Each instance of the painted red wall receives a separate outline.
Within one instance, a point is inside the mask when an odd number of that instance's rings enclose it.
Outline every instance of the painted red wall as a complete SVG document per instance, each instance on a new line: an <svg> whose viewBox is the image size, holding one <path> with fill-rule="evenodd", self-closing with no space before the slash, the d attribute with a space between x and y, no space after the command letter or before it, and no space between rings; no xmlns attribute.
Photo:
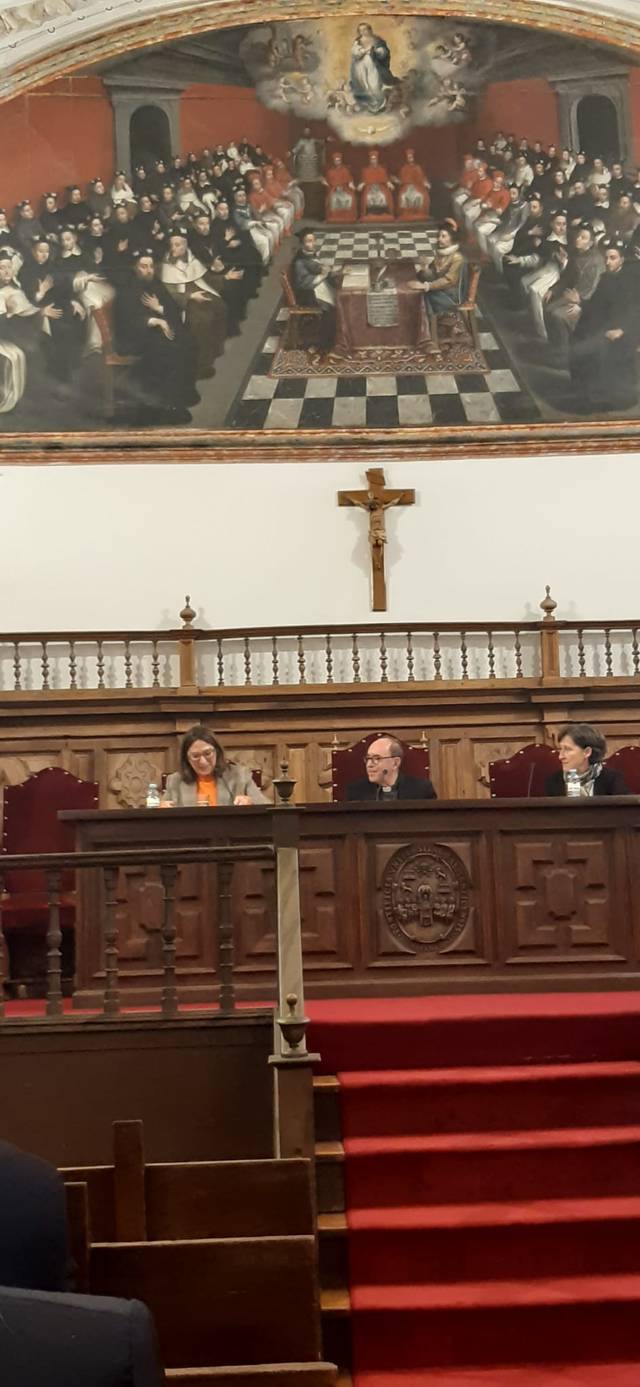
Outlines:
<svg viewBox="0 0 640 1387"><path fill-rule="evenodd" d="M0 202L10 213L22 197L31 197L39 207L42 193L50 188L62 191L70 182L77 182L82 186L98 174L110 180L114 166L113 117L111 103L101 80L96 77L73 77L58 80L28 95L18 97L2 107L3 157L0 166Z"/></svg>
<svg viewBox="0 0 640 1387"><path fill-rule="evenodd" d="M559 143L560 137L556 95L548 81L542 77L489 84L480 100L475 119L457 126L459 155L473 145L478 136L488 141L497 130L528 138L531 142L540 139L545 147L550 143Z"/></svg>
<svg viewBox="0 0 640 1387"><path fill-rule="evenodd" d="M192 151L198 152L203 148L247 136L250 142L259 144L274 157L284 157L291 146L291 117L270 111L260 104L253 89L230 86L213 86L198 84L187 88L181 99L180 113L181 121L182 153Z"/></svg>

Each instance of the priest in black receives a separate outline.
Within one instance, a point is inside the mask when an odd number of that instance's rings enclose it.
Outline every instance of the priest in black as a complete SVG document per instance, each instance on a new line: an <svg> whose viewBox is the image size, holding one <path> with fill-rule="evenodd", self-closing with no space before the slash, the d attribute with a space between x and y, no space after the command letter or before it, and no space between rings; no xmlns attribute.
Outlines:
<svg viewBox="0 0 640 1387"><path fill-rule="evenodd" d="M180 309L166 287L156 275L153 250L149 248L134 255L134 268L129 280L117 288L114 313L116 347L119 353L136 357L137 361L132 367L131 392L137 399L142 417L141 422L176 424L190 422L189 406L199 400L195 385L195 347L192 337L183 322Z"/></svg>
<svg viewBox="0 0 640 1387"><path fill-rule="evenodd" d="M416 800L437 799L436 791L430 780L407 775L402 772L403 748L397 740L389 735L384 735L370 743L365 759L366 776L347 786L347 801L375 801L386 803L402 800Z"/></svg>
<svg viewBox="0 0 640 1387"><path fill-rule="evenodd" d="M636 354L640 338L640 328L638 320L638 291L634 273L624 264L628 251L622 242L610 240L602 243L605 260L605 270L592 297L584 307L571 344L570 363L572 385L575 393L575 408L586 413L630 409L638 404L638 388Z"/></svg>

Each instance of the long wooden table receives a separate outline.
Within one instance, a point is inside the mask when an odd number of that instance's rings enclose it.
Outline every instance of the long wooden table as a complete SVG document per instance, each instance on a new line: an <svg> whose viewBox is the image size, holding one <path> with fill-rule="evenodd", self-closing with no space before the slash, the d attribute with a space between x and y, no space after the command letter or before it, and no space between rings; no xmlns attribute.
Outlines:
<svg viewBox="0 0 640 1387"><path fill-rule="evenodd" d="M277 809L259 806L242 808L64 812L75 825L77 849L265 841L286 826L299 840L306 991L309 996L416 994L434 992L640 986L640 798L603 798L590 801L552 800L442 801L386 805L338 804ZM235 973L239 999L266 1000L275 995L274 868L263 861L236 864L233 889ZM159 983L162 892L152 869L126 868L120 874L118 913L122 1001L152 998ZM216 869L196 865L181 869L177 895L178 963L183 999L210 999L217 994ZM101 888L99 872L78 873L77 984L80 1002L102 993Z"/></svg>

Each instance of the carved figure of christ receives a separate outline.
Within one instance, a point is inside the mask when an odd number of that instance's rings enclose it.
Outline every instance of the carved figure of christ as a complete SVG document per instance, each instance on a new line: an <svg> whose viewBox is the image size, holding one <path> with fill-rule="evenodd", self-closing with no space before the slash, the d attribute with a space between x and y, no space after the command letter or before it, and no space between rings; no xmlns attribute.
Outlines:
<svg viewBox="0 0 640 1387"><path fill-rule="evenodd" d="M415 491L411 489L386 489L384 469L372 468L366 472L367 490L339 491L338 496L338 506L356 506L368 512L369 518L368 540L370 549L372 570L372 611L387 611L384 547L387 541L385 511L393 506L415 504Z"/></svg>

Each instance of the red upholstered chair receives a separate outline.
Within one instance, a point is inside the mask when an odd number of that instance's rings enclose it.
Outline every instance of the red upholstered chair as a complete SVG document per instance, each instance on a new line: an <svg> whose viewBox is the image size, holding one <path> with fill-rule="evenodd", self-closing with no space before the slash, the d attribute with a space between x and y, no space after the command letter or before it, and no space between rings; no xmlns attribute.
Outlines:
<svg viewBox="0 0 640 1387"><path fill-rule="evenodd" d="M544 795L545 784L549 776L559 769L560 763L557 751L543 744L532 744L522 749L509 758L489 763L489 781L492 798L526 798Z"/></svg>
<svg viewBox="0 0 640 1387"><path fill-rule="evenodd" d="M631 793L640 795L640 745L630 745L621 748L606 759L605 764L611 769L621 772Z"/></svg>
<svg viewBox="0 0 640 1387"><path fill-rule="evenodd" d="M381 731L370 734L351 747L345 748L335 748L332 752L332 801L342 802L346 799L347 786L366 775L365 758L366 752L370 744L381 736L390 734ZM429 778L429 751L426 745L410 745L400 742L403 747L402 769L404 773L420 778Z"/></svg>
<svg viewBox="0 0 640 1387"><path fill-rule="evenodd" d="M99 796L97 783L83 781L59 768L45 768L19 784L6 787L4 792L2 853L72 852L74 848L74 832L72 826L58 821L57 814L61 809L97 809ZM11 871L3 874L4 895L0 900L0 908L11 960L11 975L14 981L33 981L34 973L42 980L45 974L44 940L48 921L48 901L43 872L36 870ZM75 873L70 870L62 874L60 889L60 921L63 934L63 974L70 975L73 971L73 927L75 916ZM26 956L28 977L16 978L16 965L20 954Z"/></svg>

